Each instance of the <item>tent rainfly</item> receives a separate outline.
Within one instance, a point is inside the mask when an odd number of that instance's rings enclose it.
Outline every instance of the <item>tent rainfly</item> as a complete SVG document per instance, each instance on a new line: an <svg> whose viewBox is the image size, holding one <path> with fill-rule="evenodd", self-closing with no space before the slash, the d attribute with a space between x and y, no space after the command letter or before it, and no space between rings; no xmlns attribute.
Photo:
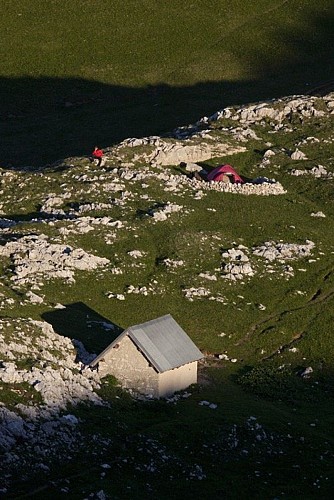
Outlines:
<svg viewBox="0 0 334 500"><path fill-rule="evenodd" d="M110 374L116 377L124 387L154 398L166 397L197 382L197 363L203 355L185 332L169 314L141 324L132 326L123 331L107 348L90 363L90 367L96 367L102 377Z"/></svg>
<svg viewBox="0 0 334 500"><path fill-rule="evenodd" d="M233 183L242 183L244 182L242 178L236 172L231 165L225 164L226 165L221 165L212 170L207 176L207 180L210 181L222 182L226 182L226 178L230 178Z"/></svg>

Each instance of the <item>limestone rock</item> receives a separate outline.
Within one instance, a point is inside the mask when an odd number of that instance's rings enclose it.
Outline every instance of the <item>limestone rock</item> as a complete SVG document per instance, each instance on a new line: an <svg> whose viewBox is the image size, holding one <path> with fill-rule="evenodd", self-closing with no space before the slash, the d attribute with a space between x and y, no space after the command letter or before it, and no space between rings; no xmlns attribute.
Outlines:
<svg viewBox="0 0 334 500"><path fill-rule="evenodd" d="M59 278L66 279L70 281L74 281L74 270L84 270L89 271L109 263L108 259L95 256L87 253L81 248L74 249L70 246L57 244L52 244L47 241L47 237L43 235L35 236L24 236L16 240L7 242L6 245L0 247L0 255L6 256L11 258L15 269L13 277L11 279L20 285L26 283L34 283L38 278L42 276L46 279Z"/></svg>
<svg viewBox="0 0 334 500"><path fill-rule="evenodd" d="M294 160L307 160L307 156L301 151L298 149L296 149L291 155L291 159Z"/></svg>

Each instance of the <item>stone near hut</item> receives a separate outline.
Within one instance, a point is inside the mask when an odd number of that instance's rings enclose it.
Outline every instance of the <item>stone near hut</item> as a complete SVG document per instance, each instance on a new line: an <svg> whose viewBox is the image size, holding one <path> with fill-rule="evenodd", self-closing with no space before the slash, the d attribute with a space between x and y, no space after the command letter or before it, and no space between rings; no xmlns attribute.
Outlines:
<svg viewBox="0 0 334 500"><path fill-rule="evenodd" d="M307 160L307 156L301 151L297 148L291 155L291 159L294 160Z"/></svg>
<svg viewBox="0 0 334 500"><path fill-rule="evenodd" d="M313 372L313 368L310 366L306 368L300 373L300 375L301 377L305 379L306 379L310 378Z"/></svg>
<svg viewBox="0 0 334 500"><path fill-rule="evenodd" d="M311 213L312 218L313 217L317 217L324 218L327 216L321 211L319 211L315 213Z"/></svg>
<svg viewBox="0 0 334 500"><path fill-rule="evenodd" d="M311 173L316 177L323 177L327 176L328 173L325 167L321 165L317 165L311 169Z"/></svg>

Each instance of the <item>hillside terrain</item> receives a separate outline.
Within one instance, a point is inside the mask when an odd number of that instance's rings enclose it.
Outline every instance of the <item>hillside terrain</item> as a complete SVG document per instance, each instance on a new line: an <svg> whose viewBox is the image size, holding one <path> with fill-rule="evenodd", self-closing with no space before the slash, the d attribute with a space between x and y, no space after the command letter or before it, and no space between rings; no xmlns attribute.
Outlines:
<svg viewBox="0 0 334 500"><path fill-rule="evenodd" d="M163 136L130 138L105 149L106 165L98 167L82 156L72 156L42 168L1 169L0 398L1 494L5 497L58 498L64 494L71 498L171 498L190 498L205 494L215 498L253 497L260 498L330 498L333 491L333 342L333 263L334 94L322 96L298 95L240 106L230 106ZM170 312L203 353L198 384L166 400L148 401L123 390L111 376L103 379L87 364L125 328ZM206 182L199 177L221 163L231 164L246 182L242 184Z"/></svg>
<svg viewBox="0 0 334 500"><path fill-rule="evenodd" d="M115 0L72 0L64 5L58 0L2 0L0 7L0 25L2 36L0 51L0 164L7 167L43 166L64 157L87 155L95 144L106 147L133 136L161 135L180 125L192 122L225 106L241 104L293 94L304 94L326 82L334 82L333 43L334 6L332 0L259 0L252 2L237 0L192 0L183 4L176 0L158 4L155 0L129 0L123 3Z"/></svg>
<svg viewBox="0 0 334 500"><path fill-rule="evenodd" d="M142 1L90 0L2 0L0 7L0 269L0 498L145 499L227 498L288 499L333 499L333 267L334 88L333 37L334 5L332 0L241 0ZM198 383L166 399L154 400L124 389L112 375L104 378L88 364L125 329L170 313L204 354L199 364ZM243 184L207 182L205 176L220 164L230 164L244 180ZM105 163L99 168L87 158L96 144L105 150Z"/></svg>

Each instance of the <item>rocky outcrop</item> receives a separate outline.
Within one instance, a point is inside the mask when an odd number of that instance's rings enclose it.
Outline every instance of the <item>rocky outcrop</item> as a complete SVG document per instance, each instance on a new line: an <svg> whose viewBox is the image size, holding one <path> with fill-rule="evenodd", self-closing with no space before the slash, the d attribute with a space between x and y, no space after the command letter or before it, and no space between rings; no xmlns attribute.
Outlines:
<svg viewBox="0 0 334 500"><path fill-rule="evenodd" d="M305 257L310 256L315 245L313 241L307 240L305 244L298 244L278 242L269 241L260 246L253 249L253 254L259 256L264 257L267 261L282 260L286 260L299 259Z"/></svg>
<svg viewBox="0 0 334 500"><path fill-rule="evenodd" d="M323 97L318 97L301 95L291 96L279 99L274 99L269 101L243 106L239 108L233 108L229 107L219 111L210 116L207 121L215 121L223 118L233 120L248 125L260 122L266 120L281 123L285 121L289 123L294 119L301 121L305 118L317 117L321 117L327 114L333 114L334 102L334 92Z"/></svg>
<svg viewBox="0 0 334 500"><path fill-rule="evenodd" d="M50 324L42 321L15 320L16 341L8 341L6 335L0 335L0 353L2 360L0 367L0 380L7 384L18 384L27 383L33 387L42 397L44 409L44 415L51 413L56 413L61 409L65 409L67 404L75 404L87 400L99 404L101 400L94 391L99 385L99 378L97 373L87 369L82 370L84 365L77 361L77 349L69 338L56 334ZM37 359L32 368L18 368L18 364L22 365L31 355ZM28 415L37 417L39 410L35 405L25 411ZM1 329L6 321L0 321Z"/></svg>
<svg viewBox="0 0 334 500"><path fill-rule="evenodd" d="M167 144L155 150L148 158L150 163L158 165L175 165L184 162L198 162L207 160L214 157L224 156L234 154L240 152L245 151L245 148L232 146L228 144L216 144L204 143L202 144L191 145L183 144Z"/></svg>
<svg viewBox="0 0 334 500"><path fill-rule="evenodd" d="M305 258L311 256L315 246L314 242L307 240L305 244L286 243L280 242L269 241L260 246L249 249L242 245L231 249L225 250L222 254L222 273L223 278L234 281L243 279L248 277L252 277L257 271L257 264L253 256L264 258L268 263L265 269L265 273L274 273L275 271L269 263L276 261L281 264L285 264L286 262ZM290 265L283 267L283 276L288 277L293 276L293 269Z"/></svg>
<svg viewBox="0 0 334 500"><path fill-rule="evenodd" d="M307 170L295 169L291 170L291 175L298 176L307 175L312 176L316 178L331 179L333 179L334 176L332 172L328 172L326 168L321 165L317 165Z"/></svg>
<svg viewBox="0 0 334 500"><path fill-rule="evenodd" d="M247 276L249 277L254 275L254 271L251 266L249 258L245 252L248 249L240 244L237 248L233 248L226 251L222 253L222 258L228 261L222 265L223 277L232 281L239 280Z"/></svg>
<svg viewBox="0 0 334 500"><path fill-rule="evenodd" d="M16 283L20 285L28 283L34 283L41 278L48 279L59 278L74 282L74 270L82 270L89 271L108 264L108 259L92 255L79 248L75 249L68 245L54 244L48 242L47 236L43 235L37 235L33 236L26 236L10 241L3 246L0 246L0 255L10 257L13 263L14 269L14 274L11 279Z"/></svg>
<svg viewBox="0 0 334 500"><path fill-rule="evenodd" d="M153 165L160 165L164 166L171 165L176 165L182 162L198 162L207 160L211 158L225 155L229 155L245 151L245 147L233 145L229 139L223 142L213 141L210 137L206 140L199 141L197 136L189 139L169 141L155 136L139 139L128 139L122 142L117 148L120 154L122 154L122 149L127 148L133 148L133 161L143 160ZM140 153L135 150L142 147L149 147L152 151Z"/></svg>

